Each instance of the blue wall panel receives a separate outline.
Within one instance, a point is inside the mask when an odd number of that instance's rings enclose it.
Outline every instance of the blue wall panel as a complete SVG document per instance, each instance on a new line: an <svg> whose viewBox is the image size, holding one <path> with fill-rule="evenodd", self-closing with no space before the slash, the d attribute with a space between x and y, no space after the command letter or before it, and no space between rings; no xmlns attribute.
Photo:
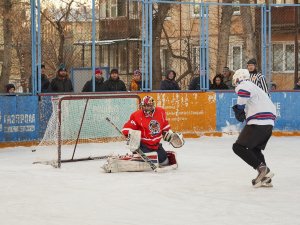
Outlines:
<svg viewBox="0 0 300 225"><path fill-rule="evenodd" d="M277 117L274 130L291 131L300 131L300 92L275 92L270 95L276 107L277 111ZM231 108L235 103L236 105L237 95L234 93L222 93L218 92L216 97L217 99L217 131L232 130L238 130L245 125L240 123L235 119L234 114Z"/></svg>
<svg viewBox="0 0 300 225"><path fill-rule="evenodd" d="M0 142L25 141L36 140L38 136L39 129L38 106L38 96L0 96L0 103L1 106L0 111Z"/></svg>
<svg viewBox="0 0 300 225"><path fill-rule="evenodd" d="M277 111L277 119L275 123L275 129L277 130L290 131L295 131L300 130L300 92L276 92L272 94L272 100L274 103L276 107Z"/></svg>

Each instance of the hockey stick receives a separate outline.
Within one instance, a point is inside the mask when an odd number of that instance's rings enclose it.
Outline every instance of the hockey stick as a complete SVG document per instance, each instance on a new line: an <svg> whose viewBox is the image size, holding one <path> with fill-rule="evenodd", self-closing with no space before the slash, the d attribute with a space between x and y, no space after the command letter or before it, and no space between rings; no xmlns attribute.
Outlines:
<svg viewBox="0 0 300 225"><path fill-rule="evenodd" d="M102 156L91 156L84 158L75 159L71 159L61 160L61 163L76 162L81 161L94 160L98 160L105 159L111 156L112 155L106 155ZM57 167L57 160L52 160L48 161L36 161L31 164L37 164L52 165L53 167Z"/></svg>
<svg viewBox="0 0 300 225"><path fill-rule="evenodd" d="M139 148L134 151L150 166L152 170L156 172L160 171L160 168L157 167L145 154L140 148ZM107 117L106 116L106 121L107 121L124 137L125 137L124 135L118 127Z"/></svg>

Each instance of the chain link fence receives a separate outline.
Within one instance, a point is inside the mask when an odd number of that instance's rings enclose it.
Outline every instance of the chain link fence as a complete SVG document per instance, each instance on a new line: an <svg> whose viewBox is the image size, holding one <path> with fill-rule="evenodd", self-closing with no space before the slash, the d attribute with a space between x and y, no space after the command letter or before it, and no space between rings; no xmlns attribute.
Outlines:
<svg viewBox="0 0 300 225"><path fill-rule="evenodd" d="M283 5L241 4L236 1L210 2L203 2L199 0L187 1L153 1L149 0L147 4L151 4L153 21L148 21L148 26L151 22L152 40L151 46L153 61L149 64L152 68L152 90L158 90L166 72L171 69L175 71L177 75L175 79L179 84L181 90L188 90L191 80L198 75L202 69L208 74L211 81L218 74L223 75L224 67L228 67L231 73L240 68L246 68L248 59L256 58L258 70L263 71L269 83L276 84L276 90L292 90L298 76L299 58L298 41L299 27L299 5ZM45 73L50 81L55 78L60 65L64 64L70 77L73 68L91 68L93 63L92 41L93 21L91 0L56 1L40 0L41 63L45 65ZM144 31L146 22L142 19L146 12L143 11L143 1L123 0L95 0L95 53L94 57L95 67L118 68L120 77L129 89L134 69L142 69L142 48L143 44L142 35ZM0 7L1 12L0 19L0 65L1 75L0 79L1 93L6 91L5 87L6 83L14 83L18 92L31 93L32 60L31 29L32 18L31 0L4 0ZM83 87L83 83L73 83L73 87ZM87 69L84 74L90 78L91 74ZM86 79L79 79L72 82L85 82ZM202 66L203 56L208 63ZM38 36L38 27L35 32ZM80 92L79 88L74 92Z"/></svg>

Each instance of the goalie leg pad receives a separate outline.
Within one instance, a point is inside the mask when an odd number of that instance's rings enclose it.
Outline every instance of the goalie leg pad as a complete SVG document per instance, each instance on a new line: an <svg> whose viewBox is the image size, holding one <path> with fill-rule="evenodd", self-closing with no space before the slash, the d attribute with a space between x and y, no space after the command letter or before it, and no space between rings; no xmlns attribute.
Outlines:
<svg viewBox="0 0 300 225"><path fill-rule="evenodd" d="M103 168L105 172L109 173L124 172L137 172L148 171L152 171L151 167L145 162L143 160L139 155L135 154L134 155L128 156L112 157L108 158L107 162L104 164L102 168ZM158 157L156 152L151 152L149 153L145 153L151 160L157 167L158 165Z"/></svg>

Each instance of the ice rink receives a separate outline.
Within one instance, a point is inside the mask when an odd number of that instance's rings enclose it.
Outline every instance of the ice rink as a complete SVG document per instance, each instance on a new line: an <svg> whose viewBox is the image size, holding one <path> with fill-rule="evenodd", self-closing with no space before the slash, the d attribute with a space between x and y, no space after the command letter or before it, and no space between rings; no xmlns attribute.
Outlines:
<svg viewBox="0 0 300 225"><path fill-rule="evenodd" d="M177 151L179 169L162 173L147 172L106 174L100 169L106 160L89 161L63 164L61 169L56 169L46 165L32 164L43 152L31 152L31 148L23 147L0 149L0 225L7 225L234 225L238 224L243 225L296 225L300 223L300 137L272 137L264 153L269 166L275 174L273 181L274 188L252 188L251 179L256 177L257 173L234 154L231 147L237 136L219 137L202 137L198 139L186 139L186 145ZM101 144L90 144L84 147L90 151L97 151L99 156L111 153L127 153L124 142ZM164 143L166 150L172 150L171 146Z"/></svg>

